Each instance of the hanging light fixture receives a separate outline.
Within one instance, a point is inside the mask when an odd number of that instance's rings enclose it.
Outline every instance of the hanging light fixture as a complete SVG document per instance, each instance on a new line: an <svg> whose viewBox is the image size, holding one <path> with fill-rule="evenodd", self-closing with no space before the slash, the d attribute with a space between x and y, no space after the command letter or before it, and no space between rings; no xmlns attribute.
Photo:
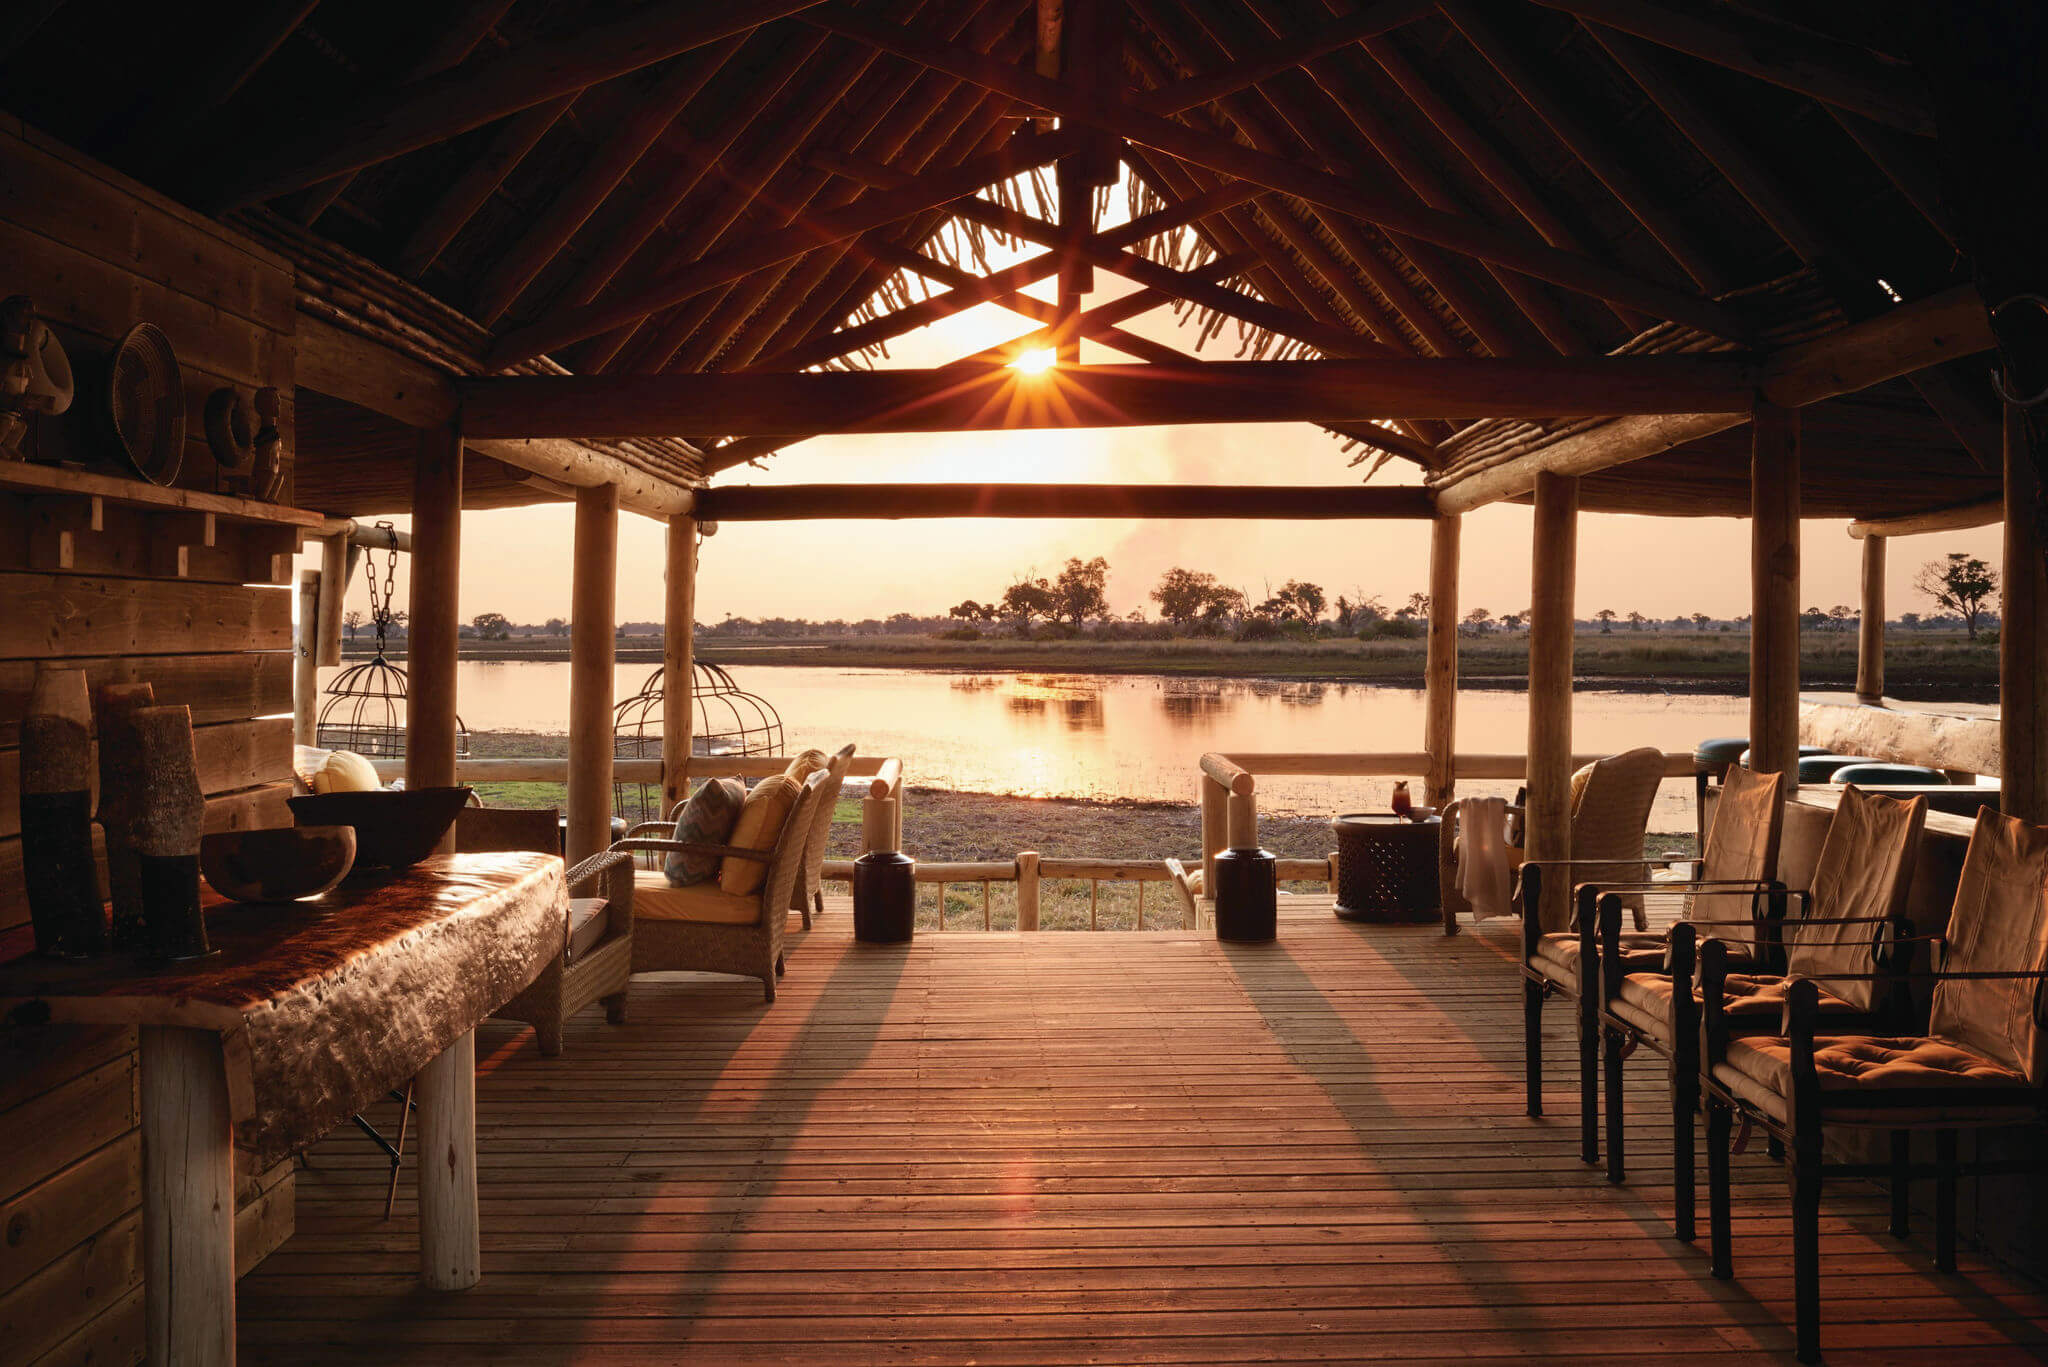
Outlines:
<svg viewBox="0 0 2048 1367"><path fill-rule="evenodd" d="M327 749L345 749L373 758L402 758L406 751L408 673L385 658L390 630L397 618L394 583L398 552L396 528L388 521L376 524L387 539L381 582L378 575L377 548L364 550L364 574L370 597L372 626L375 632L375 652L372 660L347 667L328 684L316 727L316 744ZM467 730L457 715L457 754L469 753Z"/></svg>
<svg viewBox="0 0 2048 1367"><path fill-rule="evenodd" d="M777 711L768 701L739 687L725 668L698 661L693 666L693 754L738 757L781 754L784 743L784 728ZM614 754L617 759L660 759L662 752L662 725L665 694L665 669L656 669L637 692L615 707ZM630 824L667 818L659 809L659 784L620 782L615 784L615 811Z"/></svg>

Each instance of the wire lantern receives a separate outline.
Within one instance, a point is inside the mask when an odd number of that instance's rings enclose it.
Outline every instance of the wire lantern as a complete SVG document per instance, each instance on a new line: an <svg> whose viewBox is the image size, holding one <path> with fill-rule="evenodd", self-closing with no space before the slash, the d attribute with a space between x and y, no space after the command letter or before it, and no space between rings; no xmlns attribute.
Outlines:
<svg viewBox="0 0 2048 1367"><path fill-rule="evenodd" d="M316 726L316 744L327 749L345 749L373 758L402 758L406 751L408 676L404 669L387 661L386 654L389 632L396 619L394 580L398 554L396 530L389 522L380 522L377 527L386 533L388 544L381 583L378 576L375 548L364 553L364 573L371 601L371 622L375 632L375 653L371 660L345 668L329 683ZM457 754L469 754L468 731L457 715Z"/></svg>
<svg viewBox="0 0 2048 1367"><path fill-rule="evenodd" d="M697 661L693 667L693 754L740 757L778 755L784 747L784 728L778 712L768 701L739 687L724 667ZM617 759L661 759L666 668L657 668L638 691L616 706L614 718L614 754ZM659 784L621 782L615 784L615 812L629 824L663 818Z"/></svg>

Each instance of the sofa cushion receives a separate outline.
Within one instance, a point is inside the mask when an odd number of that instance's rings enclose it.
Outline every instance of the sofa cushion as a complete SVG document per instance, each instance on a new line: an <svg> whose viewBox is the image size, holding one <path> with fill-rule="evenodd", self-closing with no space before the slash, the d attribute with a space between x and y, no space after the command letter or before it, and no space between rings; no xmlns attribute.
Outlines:
<svg viewBox="0 0 2048 1367"><path fill-rule="evenodd" d="M573 963L589 952L603 937L607 928L609 903L605 898L575 898L569 902L566 961Z"/></svg>
<svg viewBox="0 0 2048 1367"><path fill-rule="evenodd" d="M729 844L745 799L745 789L737 779L713 778L702 784L678 810L674 838L681 841L721 845ZM665 858L663 871L671 884L679 887L712 880L718 872L721 857L711 854L696 854L672 851Z"/></svg>
<svg viewBox="0 0 2048 1367"><path fill-rule="evenodd" d="M827 769L830 759L821 749L810 748L800 752L791 758L783 774L800 786L812 774Z"/></svg>
<svg viewBox="0 0 2048 1367"><path fill-rule="evenodd" d="M1845 1120L1892 1118L1903 1123L1932 1123L1986 1118L2034 1108L2039 1094L2020 1073L1956 1041L1933 1037L1817 1037L1814 1042L1815 1071L1827 1115ZM1774 1116L1787 1115L1791 1088L1791 1047L1787 1038L1772 1036L1733 1040L1724 1061L1714 1066L1714 1079L1740 1099ZM1924 1094L1954 1091L1956 1100L1890 1113L1880 1105L1885 1093L1905 1089ZM1855 1105L1858 1096L1868 1096L1874 1104L1866 1109Z"/></svg>
<svg viewBox="0 0 2048 1367"><path fill-rule="evenodd" d="M1576 933L1553 933L1540 936L1532 965L1552 981L1577 989L1580 975L1581 953L1580 936ZM1626 932L1621 935L1620 943L1625 969L1636 970L1661 968L1665 961L1668 946L1662 934L1642 932Z"/></svg>
<svg viewBox="0 0 2048 1367"><path fill-rule="evenodd" d="M313 774L311 786L316 794L367 791L376 791L384 787L371 761L361 754L345 750L335 750L329 754L319 770Z"/></svg>
<svg viewBox="0 0 2048 1367"><path fill-rule="evenodd" d="M776 844L800 793L800 785L784 774L761 780L747 795L729 841L732 846L768 851ZM725 892L737 895L748 895L758 891L766 879L769 865L762 860L727 857L721 864L718 881Z"/></svg>
<svg viewBox="0 0 2048 1367"><path fill-rule="evenodd" d="M759 921L761 900L758 894L737 895L725 892L717 881L709 881L680 888L669 885L664 877L644 872L636 874L633 907L635 919L651 921L683 921L712 924L751 925Z"/></svg>

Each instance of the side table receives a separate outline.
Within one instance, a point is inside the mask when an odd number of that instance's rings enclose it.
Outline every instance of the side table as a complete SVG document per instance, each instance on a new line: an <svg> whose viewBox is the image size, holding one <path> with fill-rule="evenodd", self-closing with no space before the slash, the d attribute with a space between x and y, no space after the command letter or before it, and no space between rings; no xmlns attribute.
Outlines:
<svg viewBox="0 0 2048 1367"><path fill-rule="evenodd" d="M1350 813L1334 817L1330 824L1338 846L1339 863L1335 915L1344 919L1383 923L1433 922L1439 919L1441 898L1438 869L1439 818L1433 815L1419 822L1388 813Z"/></svg>

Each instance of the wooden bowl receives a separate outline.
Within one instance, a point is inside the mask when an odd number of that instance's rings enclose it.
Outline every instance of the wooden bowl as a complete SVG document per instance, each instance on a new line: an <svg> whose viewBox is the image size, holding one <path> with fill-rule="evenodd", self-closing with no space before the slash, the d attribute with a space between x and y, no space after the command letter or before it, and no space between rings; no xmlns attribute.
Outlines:
<svg viewBox="0 0 2048 1367"><path fill-rule="evenodd" d="M404 870L430 856L471 796L471 788L461 786L410 790L361 791L295 796L287 799L297 821L304 825L338 825L354 827L356 843L356 869Z"/></svg>
<svg viewBox="0 0 2048 1367"><path fill-rule="evenodd" d="M208 883L222 895L234 901L258 903L285 902L316 896L336 886L351 870L357 854L356 832L348 826L329 825L221 832L202 837L199 864Z"/></svg>

